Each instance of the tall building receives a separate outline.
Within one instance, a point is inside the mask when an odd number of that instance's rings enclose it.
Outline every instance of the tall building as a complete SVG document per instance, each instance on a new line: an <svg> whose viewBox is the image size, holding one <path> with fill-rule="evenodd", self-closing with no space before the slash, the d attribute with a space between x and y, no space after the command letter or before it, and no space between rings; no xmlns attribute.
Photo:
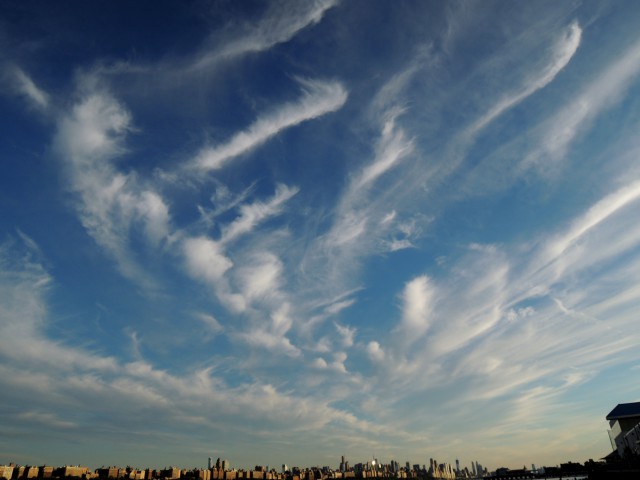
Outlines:
<svg viewBox="0 0 640 480"><path fill-rule="evenodd" d="M459 459L457 459L455 460L456 464L456 472L459 473L460 471L460 466Z"/></svg>

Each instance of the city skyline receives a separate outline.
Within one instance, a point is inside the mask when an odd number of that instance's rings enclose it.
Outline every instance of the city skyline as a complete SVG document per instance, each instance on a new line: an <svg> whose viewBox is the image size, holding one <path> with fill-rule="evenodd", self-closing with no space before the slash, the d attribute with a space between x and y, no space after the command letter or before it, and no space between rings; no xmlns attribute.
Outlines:
<svg viewBox="0 0 640 480"><path fill-rule="evenodd" d="M51 2L9 0L0 4L1 89L0 275L0 463L194 465L208 457L228 458L234 465L333 465L335 458L428 459L514 468L602 458L611 451L604 415L616 404L640 400L640 328L640 136L640 3L633 1L424 1L402 0Z"/></svg>

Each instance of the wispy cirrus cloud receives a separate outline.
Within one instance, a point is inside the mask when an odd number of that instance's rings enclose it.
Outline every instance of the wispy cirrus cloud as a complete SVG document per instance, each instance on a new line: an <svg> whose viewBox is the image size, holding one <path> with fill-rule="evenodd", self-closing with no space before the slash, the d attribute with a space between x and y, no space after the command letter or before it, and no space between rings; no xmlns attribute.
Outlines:
<svg viewBox="0 0 640 480"><path fill-rule="evenodd" d="M55 370L59 368L70 369L85 369L108 372L115 368L116 362L113 357L102 357L84 348L70 348L62 342L50 339L44 332L49 314L47 299L53 279L43 265L44 260L36 243L25 234L20 232L21 241L7 240L0 244L0 354L11 361L38 369Z"/></svg>
<svg viewBox="0 0 640 480"><path fill-rule="evenodd" d="M206 171L220 169L231 160L254 149L274 136L284 129L288 128L337 110L343 106L347 99L347 93L340 83L314 80L298 79L304 93L302 97L296 102L288 103L277 108L273 111L259 117L247 130L237 133L226 143L216 146L203 149L192 162L192 167Z"/></svg>
<svg viewBox="0 0 640 480"><path fill-rule="evenodd" d="M328 465L339 448L355 459L372 451L393 457L423 455L422 444L437 458L462 450L484 462L508 439L510 459L519 458L528 442L544 443L551 462L574 441L548 426L568 414L567 431L594 419L576 411L577 392L591 385L607 368L636 360L640 230L635 219L639 198L637 152L618 142L625 155L585 156L585 165L602 164L603 176L590 174L573 162L561 183L529 174L533 166L565 157L603 113L619 104L638 78L632 22L609 43L626 47L591 57L593 45L607 35L576 3L552 8L553 2L505 9L469 2L446 4L447 19L434 4L389 10L390 16L352 2L332 11L337 1L276 2L246 6L215 5L212 32L191 9L174 22L189 31L178 44L160 46L168 33L129 55L106 41L105 50L128 61L91 59L92 64L56 66L56 77L30 78L26 68L11 77L12 91L51 120L37 132L53 129L49 144L63 169L61 178L90 241L104 251L123 275L149 287L160 281L151 305L138 291L86 288L87 296L63 290L93 266L77 265L64 274L58 298L53 278L37 257L37 243L19 233L31 256L0 271L0 387L16 410L7 421L17 434L38 429L69 436L87 428L92 439L157 438L153 450L159 458L180 444L188 464L206 455L205 438L224 431L233 465L249 465L247 438L278 438L266 464L285 451L303 462L309 458L295 449L326 455ZM231 104L239 117L254 120L203 147L201 131L227 130ZM636 131L631 103L612 132L598 131L598 141ZM285 148L248 169L238 166L276 138ZM56 318L46 300L50 293L68 309ZM7 172L22 174L19 153ZM93 296L106 306L92 319ZM73 74L79 85L66 88L64 75ZM285 74L305 76L283 83ZM54 99L40 85L53 85ZM576 187L566 197L555 192ZM505 185L499 192L484 185ZM529 439L513 428L526 428Z"/></svg>
<svg viewBox="0 0 640 480"><path fill-rule="evenodd" d="M199 55L191 64L190 69L196 71L209 68L221 61L230 58L250 53L262 52L280 43L288 41L304 28L319 23L327 11L339 3L339 0L315 0L311 2L280 1L270 3L269 7L257 24L246 24L244 29L219 47L215 46Z"/></svg>
<svg viewBox="0 0 640 480"><path fill-rule="evenodd" d="M396 329L414 327L412 331L426 332L419 349L408 349L405 342L398 347L391 338L383 342L369 342L365 350L372 364L386 371L408 395L425 390L458 388L461 382L470 382L464 393L458 392L459 401L467 404L490 399L513 411L514 419L521 416L525 404L541 415L557 398L570 392L622 358L630 359L630 350L638 338L632 334L633 310L639 303L636 269L639 261L634 253L640 244L640 228L629 228L630 216L639 203L636 180L603 197L571 222L570 226L554 234L545 234L535 243L510 247L471 245L466 256L453 266L444 278L430 281L439 294L433 309L425 307L431 296L426 293L426 277L418 277L405 283L403 310ZM605 279L614 295L601 288ZM536 389L540 389L541 395L529 395ZM429 318L429 329L425 330L425 318Z"/></svg>
<svg viewBox="0 0 640 480"><path fill-rule="evenodd" d="M375 431L375 426L329 404L329 400L297 392L284 391L267 382L249 381L229 386L215 370L215 366L188 368L183 372L170 372L146 360L140 350L135 361L125 362L84 347L52 339L48 327L50 316L46 298L49 287L54 280L43 266L32 242L6 242L0 245L0 304L2 308L0 355L3 359L0 369L0 385L11 390L10 399L22 398L21 405L13 419L4 425L12 431L17 426L49 429L64 439L87 426L76 421L79 415L91 419L91 429L104 435L127 425L139 435L161 435L164 429L156 426L159 418L164 426L171 426L172 435L191 432L194 425L207 429L234 425L239 418L252 417L252 427L247 430L237 424L233 430L274 432L282 430L283 435L295 436L283 420L294 418L301 423L300 430L306 431L309 426L334 429L347 422L349 431ZM292 357L300 357L300 351L289 342L286 335L293 325L287 304L276 310L263 330L236 332L247 344ZM197 314L214 335L222 330L221 325L209 314ZM346 359L345 354L335 356L334 364L337 369ZM151 429L138 429L153 418ZM135 332L127 332L128 336L137 340Z"/></svg>
<svg viewBox="0 0 640 480"><path fill-rule="evenodd" d="M91 89L80 93L80 100L73 104L70 111L63 113L57 123L57 130L53 142L54 151L63 163L70 190L78 195L78 210L83 226L99 245L116 260L122 273L147 285L153 284L135 261L129 246L131 231L136 227L140 228L149 242L156 246L170 235L170 219L168 207L158 193L141 185L135 173L121 173L116 167L114 162L126 153L125 140L132 127L131 114L107 92Z"/></svg>
<svg viewBox="0 0 640 480"><path fill-rule="evenodd" d="M397 117L401 112L396 110L385 114L385 121L379 138L376 143L373 159L362 168L344 190L336 206L334 213L334 221L330 230L323 239L323 247L329 250L334 250L338 253L342 251L349 251L348 255L355 253L351 248L361 249L363 245L362 239L368 236L371 228L375 227L378 231L377 236L381 233L381 226L385 230L392 226L395 215L391 218L387 215L389 207L380 205L380 197L373 202L371 189L374 183L386 173L396 167L413 152L413 140L407 137L403 129L396 124ZM368 253L370 249L363 249L362 254ZM370 241L375 237L368 237ZM376 242L370 242L373 246Z"/></svg>
<svg viewBox="0 0 640 480"><path fill-rule="evenodd" d="M396 110L389 113L389 117L385 122L377 148L375 158L373 162L365 166L362 172L353 185L354 195L372 183L386 172L393 168L402 159L412 152L413 148L413 141L407 138L402 128L396 127L396 118L403 112Z"/></svg>
<svg viewBox="0 0 640 480"><path fill-rule="evenodd" d="M592 229L595 229L600 224L616 213L637 201L640 197L640 179L623 186L616 191L606 196L593 205L587 212L573 222L570 228L547 245L547 251L545 257L555 260L573 246Z"/></svg>
<svg viewBox="0 0 640 480"><path fill-rule="evenodd" d="M475 135L496 118L525 99L552 82L555 78L567 65L578 49L581 40L582 30L575 20L561 35L556 44L552 46L551 52L540 67L533 70L525 79L520 88L505 95L493 105L479 118L473 122L467 131L469 135Z"/></svg>
<svg viewBox="0 0 640 480"><path fill-rule="evenodd" d="M529 166L538 162L551 161L556 161L562 158L573 141L591 125L594 118L620 100L640 72L640 42L635 42L619 57L614 59L607 66L561 109L549 120L541 126L541 147L530 153L523 161L523 166Z"/></svg>
<svg viewBox="0 0 640 480"><path fill-rule="evenodd" d="M249 233L254 227L262 221L272 216L280 214L285 203L298 193L299 189L294 187L290 188L283 184L279 184L273 197L266 202L257 202L250 204L242 204L240 207L240 214L234 221L224 227L220 242L224 244L232 241L241 235Z"/></svg>
<svg viewBox="0 0 640 480"><path fill-rule="evenodd" d="M24 97L30 105L37 110L44 111L48 109L50 102L50 97L48 93L39 87L25 71L16 65L4 66L3 72L4 82L8 84L11 89L17 94Z"/></svg>

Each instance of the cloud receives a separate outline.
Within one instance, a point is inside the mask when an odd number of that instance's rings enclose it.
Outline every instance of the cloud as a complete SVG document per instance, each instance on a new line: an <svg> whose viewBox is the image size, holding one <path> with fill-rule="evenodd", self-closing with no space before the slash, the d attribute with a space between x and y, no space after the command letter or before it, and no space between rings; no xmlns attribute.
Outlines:
<svg viewBox="0 0 640 480"><path fill-rule="evenodd" d="M322 370L328 368L328 365L326 361L322 358L316 358L312 363L312 367L318 369Z"/></svg>
<svg viewBox="0 0 640 480"><path fill-rule="evenodd" d="M335 315L343 310L348 308L355 303L354 299L345 300L334 302L329 305L325 308L325 312L330 315Z"/></svg>
<svg viewBox="0 0 640 480"><path fill-rule="evenodd" d="M336 329L342 340L341 342L344 347L349 347L353 346L354 342L354 337L357 330L355 328L341 325L337 323L334 323Z"/></svg>
<svg viewBox="0 0 640 480"><path fill-rule="evenodd" d="M122 274L148 285L153 283L136 262L129 246L131 230L136 224L144 231L146 240L157 246L170 232L170 220L168 207L158 193L140 185L135 173L123 174L112 163L126 152L124 143L126 135L132 129L130 113L109 94L101 91L90 91L84 93L81 99L57 120L57 131L54 138L54 151L63 163L69 182L69 188L78 195L79 203L77 207L83 226L99 245L116 260Z"/></svg>
<svg viewBox="0 0 640 480"><path fill-rule="evenodd" d="M588 232L617 212L640 198L640 179L624 186L600 200L590 208L586 213L576 220L573 223L567 232L550 242L548 246L546 255L551 259L555 259L562 254Z"/></svg>
<svg viewBox="0 0 640 480"><path fill-rule="evenodd" d="M230 450L250 438L277 438L286 448L349 449L406 454L407 445L430 445L453 452L461 430L441 420L457 415L473 445L494 441L514 438L513 425L524 426L536 440L563 400L615 364L636 359L640 229L634 215L640 195L633 171L619 177L625 183L570 220L561 216L581 201L574 197L552 216L564 226L552 231L524 222L544 213L542 204L510 225L511 238L493 229L492 216L458 215L486 208L482 203L456 204L466 172L456 167L483 164L484 151L509 145L507 136L548 113L544 95L586 101L585 112L566 117L568 143L563 147L544 121L521 138L531 140L494 177L512 176L514 160L533 152L544 158L545 140L566 149L599 113L630 89L637 57L627 51L631 67L612 62L611 82L597 76L604 92L581 88L574 67L592 30L560 16L490 26L490 43L474 45L475 57L452 58L435 35L399 73L389 70L407 57L406 42L387 44L374 68L341 70L355 43L328 61L311 37L234 66L222 62L284 43L324 17L335 2L270 2L256 23L218 24L206 48L185 59L169 59L139 73L152 84L151 70L179 84L179 95L139 97L126 76L115 78L109 90L99 67L77 74L80 84L71 98L60 98L53 144L83 227L128 278L170 285L148 312L138 318L136 291L119 303L127 329L101 319L95 324L83 313L53 315L45 299L56 292L36 242L18 232L29 253L18 261L9 252L0 277L0 388L20 410L12 418L58 432L88 427L92 438L149 436L188 450L208 435L225 434ZM344 75L343 81L299 80L301 94L258 114L253 122L203 150L177 174L217 176L179 189L143 172L181 161L199 148L179 143L198 137L197 122L217 104L216 95L231 92L251 104L255 85L244 81L246 71L274 66L275 62L311 76L320 64ZM293 126L340 110L339 129L328 150L311 151L298 170L254 169L225 169ZM491 203L523 212L518 201L539 190L562 189L527 178L524 195L519 185ZM15 79L22 96L39 109L51 109L53 101L25 74ZM167 121L179 129L152 146L148 144ZM186 103L170 113L163 109L188 99L206 99L195 113ZM306 148L310 129L296 129L295 147ZM255 196L269 174L275 177L270 194ZM368 17L349 5L335 13ZM118 360L100 352L115 350L133 358ZM330 35L320 41L323 47L343 38ZM402 29L405 40L425 31ZM512 112L519 122L497 122ZM184 270L185 278L175 277L175 262ZM471 14L464 33L477 27ZM153 344L153 362L142 355ZM477 62L477 72L468 72L467 62ZM214 68L233 66L229 76ZM79 346L76 334L92 340ZM575 82L568 96L564 80ZM101 328L123 336L113 340ZM477 36L458 39L468 46ZM488 8L484 22L497 12Z"/></svg>
<svg viewBox="0 0 640 480"><path fill-rule="evenodd" d="M284 129L297 125L302 122L317 118L341 108L347 99L347 92L339 83L311 80L297 79L303 88L304 94L298 102L286 104L265 115L260 117L245 131L236 134L226 143L210 148L203 149L197 156L193 162L194 166L204 171L220 169L231 160L254 149L274 136Z"/></svg>
<svg viewBox="0 0 640 480"><path fill-rule="evenodd" d="M205 237L195 237L193 238L186 238L183 242L183 252L185 257L187 270L191 275L204 281L210 284L215 285L233 265L230 259L224 255L219 243Z"/></svg>
<svg viewBox="0 0 640 480"><path fill-rule="evenodd" d="M223 332L224 328L218 321L215 317L209 314L202 313L194 314L207 328L209 335L217 335Z"/></svg>
<svg viewBox="0 0 640 480"><path fill-rule="evenodd" d="M138 215L144 220L146 233L148 238L157 245L164 239L168 237L170 233L169 227L170 221L169 209L162 198L156 193L152 191L142 191L138 197L137 210Z"/></svg>
<svg viewBox="0 0 640 480"><path fill-rule="evenodd" d="M281 298L280 289L282 285L282 281L283 265L279 258L269 252L259 253L254 254L250 263L239 268L236 277L243 295L247 303L263 300L267 300L275 298Z"/></svg>
<svg viewBox="0 0 640 480"><path fill-rule="evenodd" d="M33 108L44 112L49 107L50 101L49 95L45 91L38 87L34 81L19 67L14 65L5 68L4 76L5 80L16 94L23 96Z"/></svg>
<svg viewBox="0 0 640 480"><path fill-rule="evenodd" d="M343 352L337 352L334 356L334 361L328 363L325 359L318 357L311 363L311 367L318 370L324 370L336 372L341 374L348 373L344 363L347 359L347 355Z"/></svg>
<svg viewBox="0 0 640 480"><path fill-rule="evenodd" d="M285 303L271 314L270 322L235 334L240 340L252 346L263 348L275 354L282 354L291 357L298 357L302 355L300 349L293 345L290 339L286 336L293 324L293 320L290 316L290 305Z"/></svg>
<svg viewBox="0 0 640 480"><path fill-rule="evenodd" d="M557 160L565 155L569 146L579 134L587 129L591 124L592 120L604 110L619 101L630 86L633 80L640 72L640 42L635 42L624 53L604 68L602 73L584 87L572 100L562 107L555 116L541 126L542 134L541 147L528 155L523 162L523 166L528 166L544 160Z"/></svg>
<svg viewBox="0 0 640 480"><path fill-rule="evenodd" d="M401 112L397 111L392 111L385 122L380 139L377 146L375 160L364 168L360 176L355 182L353 188L357 190L364 188L373 182L382 175L389 170L408 154L412 152L413 148L413 141L406 138L403 130L396 128L395 122L397 117Z"/></svg>
<svg viewBox="0 0 640 480"><path fill-rule="evenodd" d="M543 88L553 81L558 74L565 68L578 49L581 40L582 30L577 22L573 22L561 35L559 41L551 48L551 53L542 66L534 71L525 81L519 90L511 92L503 97L468 128L468 133L474 135L497 117L537 91Z"/></svg>
<svg viewBox="0 0 640 480"><path fill-rule="evenodd" d="M380 344L376 341L372 341L367 344L367 352L372 362L378 363L384 361L385 357L385 353Z"/></svg>
<svg viewBox="0 0 640 480"><path fill-rule="evenodd" d="M456 392L456 409L490 400L504 409L513 409L513 420L521 418L527 408L541 413L554 407L553 403L619 361L633 361L632 347L638 336L633 334L634 310L640 303L637 268L640 262L634 252L640 244L640 229L631 226L630 218L639 199L637 181L632 181L596 201L565 228L556 232L542 232L535 241L510 246L474 244L438 281L423 275L407 282L402 293L403 305L396 333L411 332L421 340L419 348L408 348L396 338L369 342L366 348L369 359L381 369L386 378L393 378L398 402L406 401L409 396L428 391Z"/></svg>
<svg viewBox="0 0 640 480"><path fill-rule="evenodd" d="M404 130L395 124L401 111L392 110L381 115L385 119L380 136L376 143L373 158L352 180L341 194L333 213L333 222L327 234L323 236L319 248L329 254L330 265L338 276L360 258L377 251L383 246L383 250L388 250L388 242L381 242L377 240L395 226L396 213L389 215L389 202L397 199L393 198L394 189L389 189L383 194L374 195L372 187L375 182L379 181L409 155L413 152L413 140L406 137ZM375 225L375 233L368 235Z"/></svg>
<svg viewBox="0 0 640 480"><path fill-rule="evenodd" d="M70 347L61 342L53 341L43 334L49 314L47 299L53 279L45 269L36 243L22 232L20 238L26 238L30 241L17 243L9 239L0 245L0 305L2 321L0 325L0 354L12 363L18 363L30 368L37 368L41 371L79 369L87 369L108 372L115 368L115 360L110 357L102 357L84 349Z"/></svg>
<svg viewBox="0 0 640 480"><path fill-rule="evenodd" d="M412 242L406 239L395 239L387 243L389 252L393 252L409 248L413 248L415 247Z"/></svg>
<svg viewBox="0 0 640 480"><path fill-rule="evenodd" d="M264 16L259 23L252 25L246 25L245 30L237 38L224 42L222 46L212 49L201 54L189 68L196 71L209 68L222 60L247 54L264 51L280 43L288 41L304 28L320 22L325 12L337 4L338 0L317 0L303 3L292 1L272 2Z"/></svg>
<svg viewBox="0 0 640 480"><path fill-rule="evenodd" d="M283 204L299 192L299 188L290 188L282 184L277 184L275 195L268 202L256 202L252 204L245 204L240 207L240 215L231 223L224 228L220 242L225 243L232 241L241 235L251 232L256 225L262 221L270 217L281 213Z"/></svg>
<svg viewBox="0 0 640 480"><path fill-rule="evenodd" d="M401 329L405 332L408 339L415 340L421 337L427 332L430 322L430 318L434 305L436 292L428 277L423 275L412 280L405 285L404 291L402 296L403 304L403 311Z"/></svg>
<svg viewBox="0 0 640 480"><path fill-rule="evenodd" d="M213 366L202 368L187 366L174 372L161 369L137 355L134 362L122 362L70 343L64 344L47 337L49 316L45 296L53 280L36 258L40 254L27 243L19 245L10 242L0 245L0 302L3 320L0 324L0 384L15 406L13 418L19 423L22 432L31 428L54 432L62 443L77 435L77 428L89 429L93 435L105 439L125 431L138 437L165 435L169 431L171 439L185 433L220 431L229 428L240 435L280 432L293 438L298 430L329 427L361 432L376 429L367 422L360 420L350 413L330 406L328 400L310 392L284 392L266 382L234 382L234 387L227 384ZM262 330L245 331L241 334L248 344L288 357L298 357L302 354L286 337L293 323L288 305L284 305L272 314L269 325ZM328 368L337 372L345 373L346 354L337 352ZM223 328L210 314L195 315L217 333ZM138 334L132 330L128 334L137 349ZM251 426L245 428L240 419L251 418ZM291 428L287 420L294 419L299 428Z"/></svg>

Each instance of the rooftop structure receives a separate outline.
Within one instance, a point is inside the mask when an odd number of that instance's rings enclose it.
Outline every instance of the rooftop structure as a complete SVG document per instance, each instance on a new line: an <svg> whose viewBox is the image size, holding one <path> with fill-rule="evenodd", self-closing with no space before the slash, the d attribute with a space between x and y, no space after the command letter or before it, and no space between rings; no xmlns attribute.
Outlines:
<svg viewBox="0 0 640 480"><path fill-rule="evenodd" d="M617 452L619 456L623 457L628 449L634 452L638 450L638 437L640 437L640 402L618 404L606 417L610 425L609 435L612 447Z"/></svg>

